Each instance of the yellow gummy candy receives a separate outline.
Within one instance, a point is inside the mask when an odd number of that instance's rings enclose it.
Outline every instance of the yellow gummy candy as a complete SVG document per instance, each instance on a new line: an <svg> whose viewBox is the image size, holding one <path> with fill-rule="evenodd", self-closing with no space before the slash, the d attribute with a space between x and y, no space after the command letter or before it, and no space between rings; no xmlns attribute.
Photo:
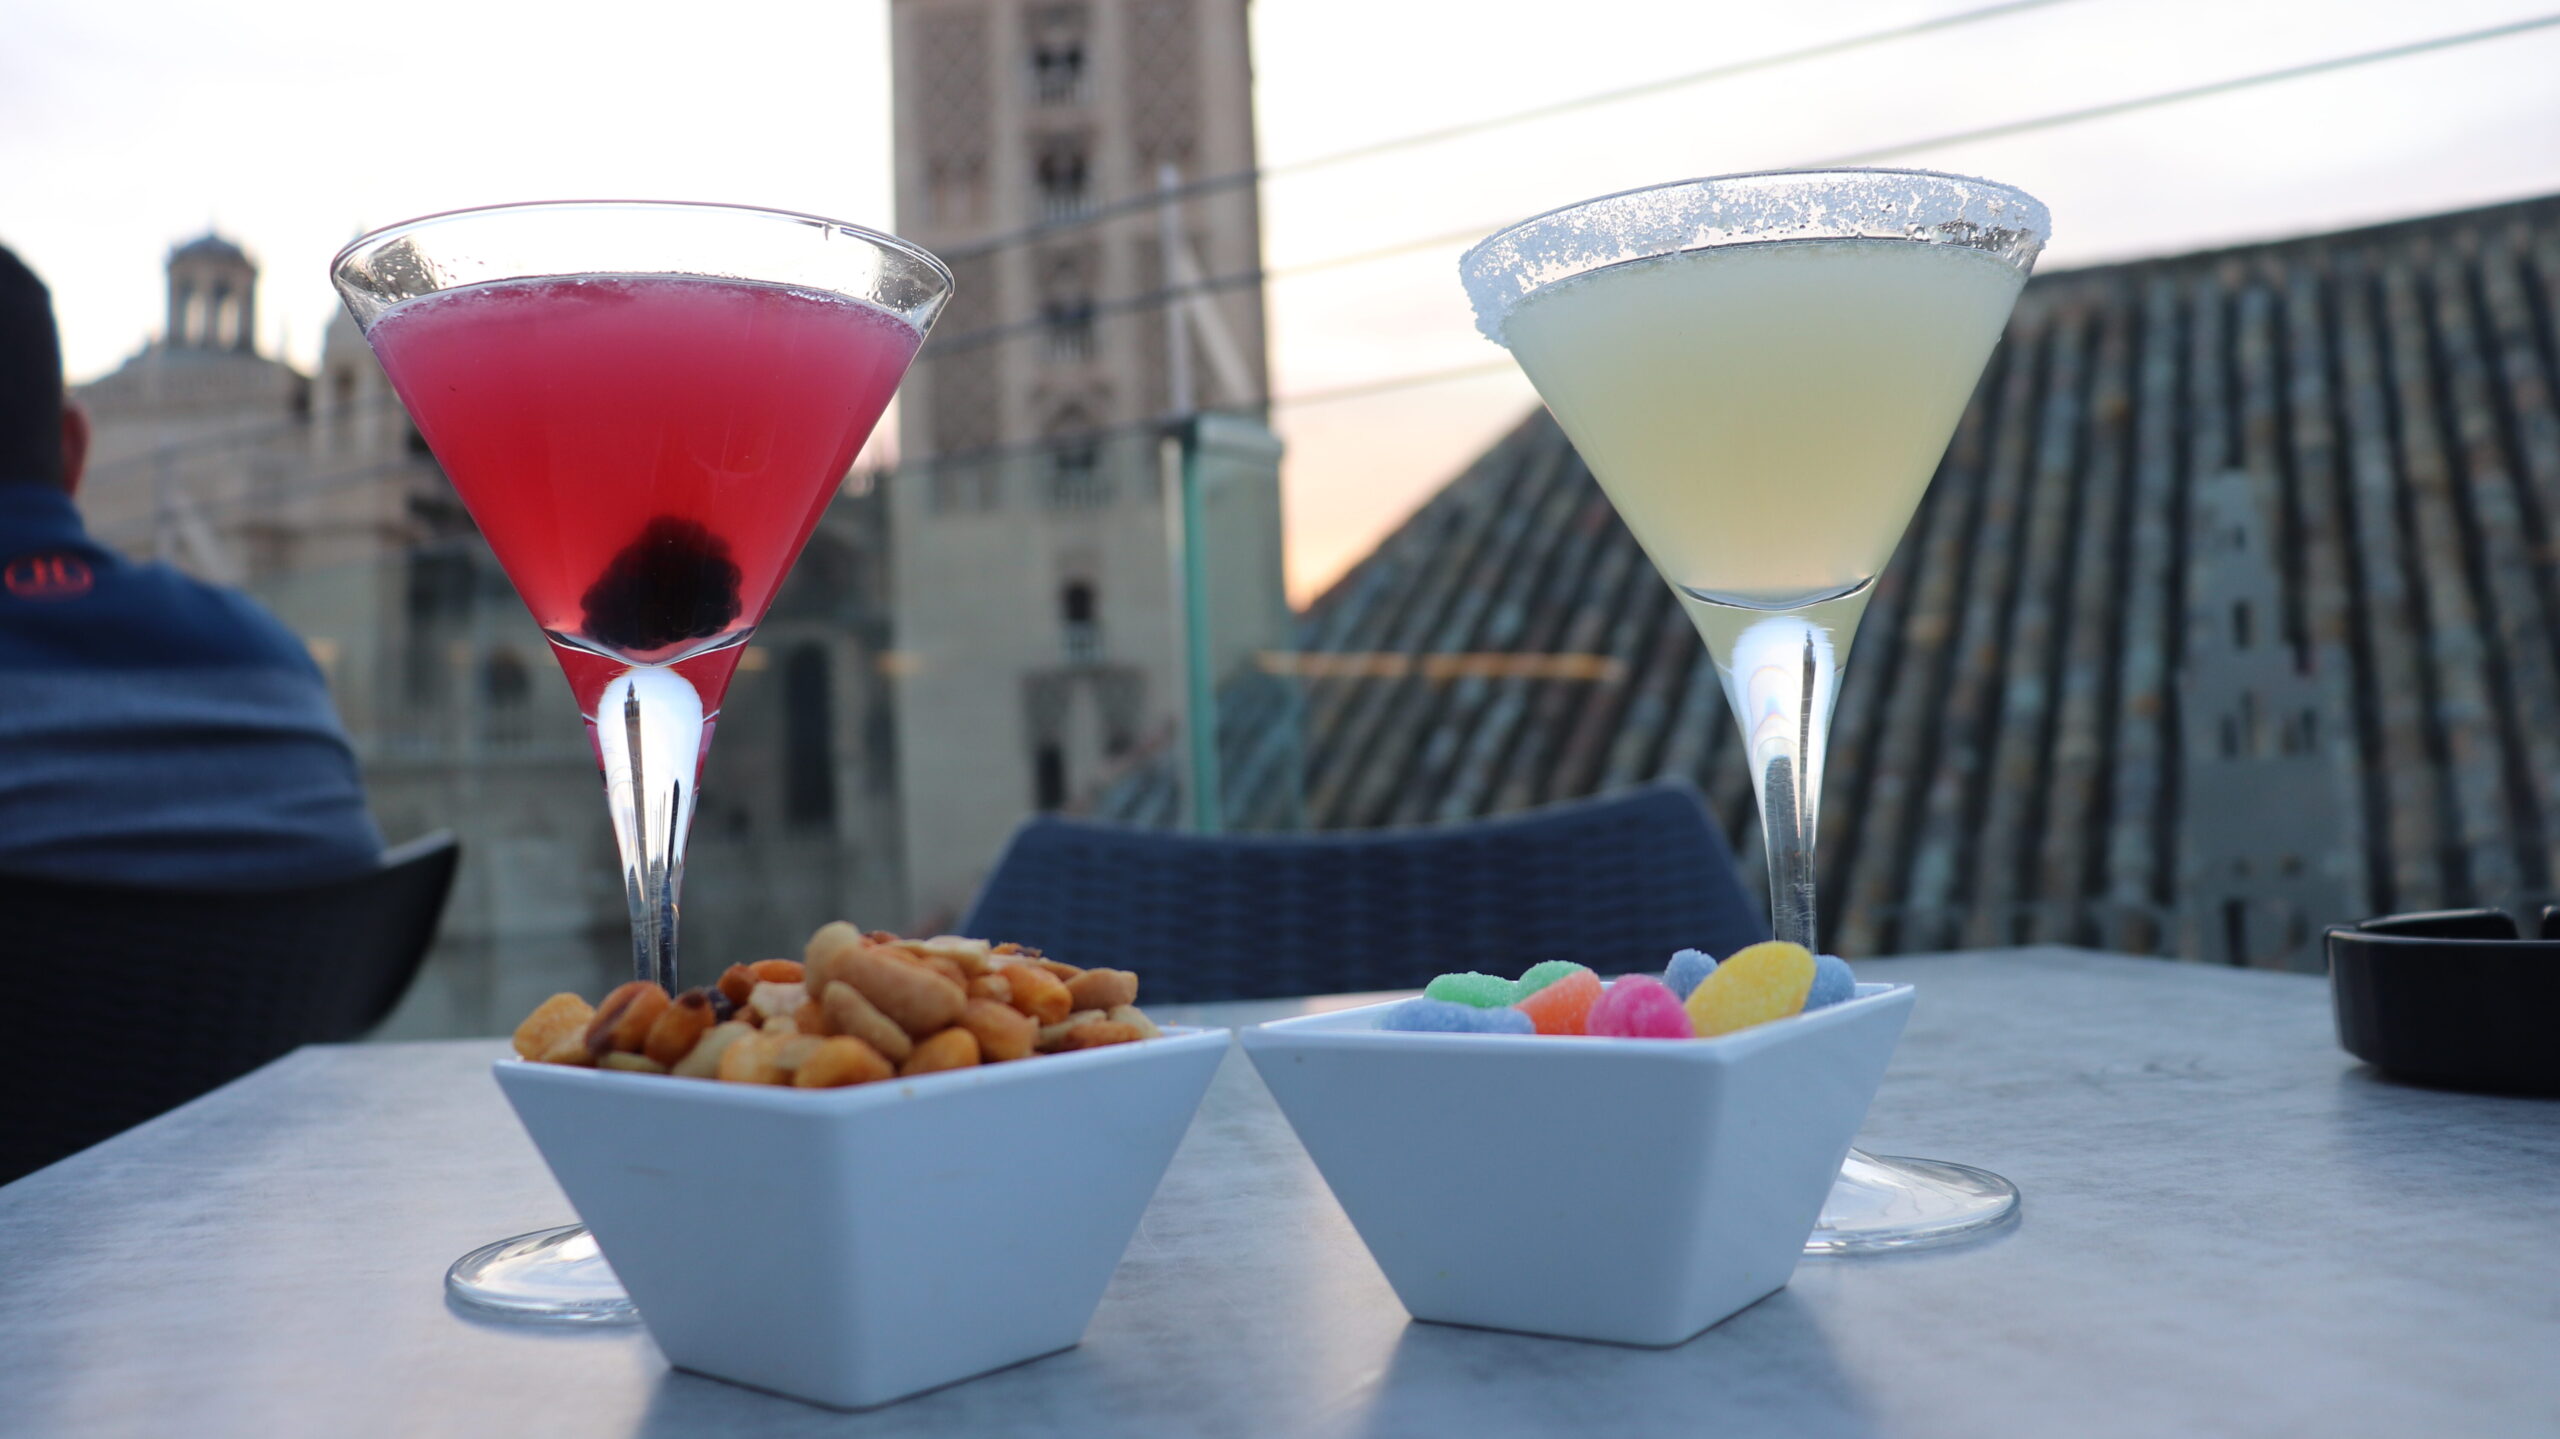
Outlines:
<svg viewBox="0 0 2560 1439"><path fill-rule="evenodd" d="M1815 956L1801 945L1773 940L1748 946L1725 960L1694 989L1684 1005L1699 1038L1718 1036L1800 1013L1815 978Z"/></svg>

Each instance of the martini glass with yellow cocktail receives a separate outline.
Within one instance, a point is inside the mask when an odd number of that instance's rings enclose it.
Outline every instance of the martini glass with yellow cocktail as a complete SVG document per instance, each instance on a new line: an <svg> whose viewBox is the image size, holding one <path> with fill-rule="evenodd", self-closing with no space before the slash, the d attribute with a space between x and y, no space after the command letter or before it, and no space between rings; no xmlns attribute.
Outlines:
<svg viewBox="0 0 2560 1439"><path fill-rule="evenodd" d="M1814 839L1829 720L1860 615L1938 463L2049 230L2045 207L2020 191L1991 182L1919 171L1842 170L1745 175L1675 182L1585 201L1507 227L1470 250L1460 265L1482 331L1513 353L1699 631L1739 724L1764 826L1774 936L1816 950ZM1852 1152L1807 1248L1826 1253L1907 1248L1959 1239L2008 1219L2018 1200L2008 1181L1969 1166Z"/></svg>

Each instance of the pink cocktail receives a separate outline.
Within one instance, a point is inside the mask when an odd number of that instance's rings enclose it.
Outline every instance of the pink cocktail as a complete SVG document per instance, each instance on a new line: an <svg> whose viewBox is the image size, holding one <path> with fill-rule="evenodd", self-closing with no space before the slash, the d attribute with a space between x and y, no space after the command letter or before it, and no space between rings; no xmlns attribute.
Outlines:
<svg viewBox="0 0 2560 1439"><path fill-rule="evenodd" d="M887 235L811 216L719 205L586 202L506 206L427 217L362 237L337 256L331 277L411 415L561 661L597 752L623 869L638 977L677 990L677 903L701 762L737 659L951 293L951 273L932 255ZM482 1312L531 1321L628 1322L634 1311L583 1228L573 1225L483 1246L447 1272L451 1298Z"/></svg>
<svg viewBox="0 0 2560 1439"><path fill-rule="evenodd" d="M744 639L751 633L894 391L922 338L911 324L860 301L759 283L673 276L598 275L497 282L430 294L387 310L368 335L393 385L560 658L583 710L591 713L607 682L634 663L678 666L715 712Z"/></svg>

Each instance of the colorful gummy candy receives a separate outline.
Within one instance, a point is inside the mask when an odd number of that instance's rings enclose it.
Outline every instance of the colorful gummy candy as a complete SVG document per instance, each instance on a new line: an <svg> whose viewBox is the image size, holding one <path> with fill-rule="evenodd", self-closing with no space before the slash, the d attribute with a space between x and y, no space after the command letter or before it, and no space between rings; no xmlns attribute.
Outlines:
<svg viewBox="0 0 2560 1439"><path fill-rule="evenodd" d="M1516 984L1514 996L1510 1002L1516 1004L1571 976L1593 974L1587 966L1564 960L1549 960L1533 965L1523 972Z"/></svg>
<svg viewBox="0 0 2560 1439"><path fill-rule="evenodd" d="M1614 981L1591 1007L1586 1030L1591 1035L1655 1039L1690 1039L1697 1034L1678 997L1658 980L1646 975L1630 975Z"/></svg>
<svg viewBox="0 0 2560 1439"><path fill-rule="evenodd" d="M1701 981L1715 970L1718 961L1695 949L1682 949L1674 954L1664 977L1665 984L1676 995L1685 1001Z"/></svg>
<svg viewBox="0 0 2560 1439"><path fill-rule="evenodd" d="M1710 1038L1846 1001L1856 995L1856 978L1845 961L1783 941L1750 945L1721 962L1693 948L1675 952L1661 981L1640 973L1606 984L1587 966L1556 959L1531 966L1517 981L1481 972L1447 973L1432 979L1421 997L1395 1006L1380 1023L1383 1029L1425 1032L1498 1033L1653 1038Z"/></svg>
<svg viewBox="0 0 2560 1439"><path fill-rule="evenodd" d="M1406 1000L1389 1010L1380 1022L1381 1029L1412 1032L1514 1034L1535 1033L1534 1022L1522 1010L1506 1007L1485 1007L1425 997Z"/></svg>
<svg viewBox="0 0 2560 1439"><path fill-rule="evenodd" d="M1423 993L1429 999L1487 1009L1504 1007L1513 1003L1518 991L1516 982L1499 976L1474 972L1443 974L1432 979Z"/></svg>
<svg viewBox="0 0 2560 1439"><path fill-rule="evenodd" d="M1808 1012L1842 1002L1854 997L1856 982L1854 974L1845 960L1833 955L1816 956L1814 978L1803 1007Z"/></svg>
<svg viewBox="0 0 2560 1439"><path fill-rule="evenodd" d="M1816 957L1802 946L1777 940L1749 946L1726 959L1692 991L1685 1003L1685 1015L1699 1037L1714 1037L1801 1013L1815 977Z"/></svg>
<svg viewBox="0 0 2560 1439"><path fill-rule="evenodd" d="M1516 1010L1533 1020L1537 1033L1545 1035L1580 1035L1588 1032L1588 1018L1593 1005L1603 997L1604 985L1589 968L1574 966L1573 972L1543 986L1517 1003Z"/></svg>

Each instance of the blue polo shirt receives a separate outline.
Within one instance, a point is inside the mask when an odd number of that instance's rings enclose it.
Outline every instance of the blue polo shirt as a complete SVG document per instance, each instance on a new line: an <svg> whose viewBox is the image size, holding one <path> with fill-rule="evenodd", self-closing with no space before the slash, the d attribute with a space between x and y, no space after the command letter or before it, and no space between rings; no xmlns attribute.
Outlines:
<svg viewBox="0 0 2560 1439"><path fill-rule="evenodd" d="M255 601L156 564L132 564L89 538L69 497L48 484L0 480L0 873L154 886L231 889L287 886L361 873L379 862L381 841L365 809L356 762L318 668L297 638Z"/></svg>

